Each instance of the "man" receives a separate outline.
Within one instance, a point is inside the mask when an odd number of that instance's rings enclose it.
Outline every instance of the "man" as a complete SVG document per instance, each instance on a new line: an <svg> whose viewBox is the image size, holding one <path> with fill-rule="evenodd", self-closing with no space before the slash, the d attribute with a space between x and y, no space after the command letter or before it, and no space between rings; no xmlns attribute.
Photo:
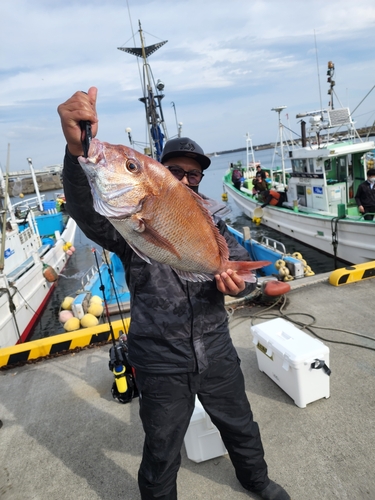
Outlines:
<svg viewBox="0 0 375 500"><path fill-rule="evenodd" d="M257 165L256 166L256 175L260 174L262 179L262 180L266 180L266 172L262 170L262 166L259 164Z"/></svg>
<svg viewBox="0 0 375 500"><path fill-rule="evenodd" d="M355 198L359 211L363 214L368 214L363 216L365 220L373 220L374 215L371 215L375 213L375 169L369 169L367 172L367 180L362 183L358 187L357 192Z"/></svg>
<svg viewBox="0 0 375 500"><path fill-rule="evenodd" d="M109 222L93 210L92 197L85 175L77 161L77 156L82 154L80 120L91 120L93 136L97 134L98 124L96 105L97 88L91 87L87 94L79 91L58 108L67 145L64 162L63 179L67 210L87 236L98 244L117 254L123 263L131 296L131 323L128 335L129 361L136 369L136 380L139 391L140 415L145 433L143 456L138 475L138 481L142 500L177 500L176 479L181 460L180 451L194 408L196 394L219 430L236 471L236 475L244 488L259 494L260 498L271 500L291 499L282 487L269 480L258 425L253 421L251 409L246 396L243 377L238 358L230 337L224 302L224 294L242 297L252 291L256 285L246 283L230 269L218 275L211 281L200 283L182 281L169 266L155 262L150 265L138 256ZM183 183L197 192L199 184L210 161L198 144L188 138L178 138L167 142L162 154L162 163ZM231 236L222 220L214 218L218 228L227 241L231 260L249 260L248 254Z"/></svg>
<svg viewBox="0 0 375 500"><path fill-rule="evenodd" d="M261 173L257 173L255 178L253 180L253 195L258 194L258 195L265 191L266 191L270 188L269 187L267 183L262 177Z"/></svg>

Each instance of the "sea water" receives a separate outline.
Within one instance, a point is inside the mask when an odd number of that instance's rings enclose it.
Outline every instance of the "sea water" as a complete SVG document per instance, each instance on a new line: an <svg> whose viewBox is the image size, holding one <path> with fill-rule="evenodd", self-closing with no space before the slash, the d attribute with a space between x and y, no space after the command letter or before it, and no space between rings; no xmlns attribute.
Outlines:
<svg viewBox="0 0 375 500"><path fill-rule="evenodd" d="M69 260L67 265L58 279L57 285L46 308L41 315L33 330L30 339L34 340L64 332L63 328L58 319L61 304L66 296L74 296L82 287L81 280L90 267L95 266L94 248L101 254L101 249L84 235L81 230L77 228L75 244L76 251ZM306 246L289 237L262 225L256 227L249 218L241 213L240 209L229 199L227 205L231 210L225 219L227 223L240 230L245 226L250 227L252 237L259 240L263 235L277 240L284 244L288 253L299 251L316 274L334 270L334 260L315 249ZM207 196L221 202L221 196L223 192L223 184L222 180L231 163L241 162L244 167L248 157L251 162L253 157L244 150L211 156L211 165L204 173L204 177L200 186L200 191ZM255 151L255 161L259 161L264 168L270 168L279 169L281 164L281 158L271 149ZM54 199L54 192L43 193L46 200ZM13 204L21 199L12 198ZM31 197L36 195L29 195L24 198Z"/></svg>

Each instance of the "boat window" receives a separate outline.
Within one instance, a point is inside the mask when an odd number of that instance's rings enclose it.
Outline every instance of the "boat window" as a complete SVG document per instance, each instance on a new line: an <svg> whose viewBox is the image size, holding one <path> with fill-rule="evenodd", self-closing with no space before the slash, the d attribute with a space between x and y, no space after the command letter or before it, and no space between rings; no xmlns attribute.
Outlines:
<svg viewBox="0 0 375 500"><path fill-rule="evenodd" d="M314 173L314 161L311 157L308 161L309 161L309 171L310 173Z"/></svg>
<svg viewBox="0 0 375 500"><path fill-rule="evenodd" d="M324 161L324 168L326 172L331 171L332 167L332 164L330 159L328 159Z"/></svg>
<svg viewBox="0 0 375 500"><path fill-rule="evenodd" d="M305 173L307 173L308 172L307 167L307 163L306 159L292 159L292 167L294 172Z"/></svg>

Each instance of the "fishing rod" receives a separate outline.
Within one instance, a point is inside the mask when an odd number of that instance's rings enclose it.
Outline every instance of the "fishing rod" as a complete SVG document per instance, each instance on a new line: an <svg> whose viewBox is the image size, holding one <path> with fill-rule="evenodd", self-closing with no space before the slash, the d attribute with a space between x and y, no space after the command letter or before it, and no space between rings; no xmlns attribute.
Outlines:
<svg viewBox="0 0 375 500"><path fill-rule="evenodd" d="M94 247L91 251L94 255L98 271L99 278L100 282L100 289L102 293L104 305L108 322L111 338L113 345L115 361L113 371L118 392L122 394L128 390L128 386L126 376L126 368L123 364L120 358L119 354L117 350L116 341L113 329L112 322L111 323L108 307L108 303L106 299L105 288L103 282L96 250Z"/></svg>
<svg viewBox="0 0 375 500"><path fill-rule="evenodd" d="M108 271L112 289L115 296L115 298L118 308L119 314L123 324L125 332L126 334L126 328L124 319L120 305L119 299L115 285L115 283L112 270L109 262L108 259L106 251L103 248L104 259L107 266Z"/></svg>
<svg viewBox="0 0 375 500"><path fill-rule="evenodd" d="M106 299L105 290L100 270L100 268L95 247L92 250L96 261L100 283L100 290L102 291L103 299L107 317L114 353L115 361L113 371L118 392L122 394L128 391L128 386L126 376L126 369L121 360L117 349L115 337L108 309L108 304ZM81 129L81 141L84 155L87 159L88 156L90 145L92 138L91 122L82 120L79 124Z"/></svg>

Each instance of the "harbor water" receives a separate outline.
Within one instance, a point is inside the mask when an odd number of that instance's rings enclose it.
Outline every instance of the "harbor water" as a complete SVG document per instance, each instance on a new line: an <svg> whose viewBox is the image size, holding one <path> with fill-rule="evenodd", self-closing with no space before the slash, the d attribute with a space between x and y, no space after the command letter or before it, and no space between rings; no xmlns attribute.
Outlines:
<svg viewBox="0 0 375 500"><path fill-rule="evenodd" d="M59 312L61 304L66 296L74 295L82 288L81 279L90 267L95 265L95 259L91 249L95 247L100 255L101 250L77 228L75 244L76 251L70 259L58 281L50 301L35 326L29 340L34 340L64 332L63 328L58 319ZM246 226L250 227L252 238L258 240L263 236L275 239L284 244L288 253L299 252L316 274L330 271L334 269L334 259L289 237L262 225L256 226L247 216L243 215L236 205L230 199L227 203L230 211L225 218L226 222L239 230ZM207 196L220 202L223 191L222 179L230 164L240 161L244 167L248 158L245 150L235 152L215 155L211 156L211 165L206 171L200 186L200 191ZM280 169L281 159L275 154L273 148L255 152L255 160L260 162L264 168ZM54 198L54 191L45 193L46 200ZM14 203L20 200L13 198ZM251 154L248 159L252 161Z"/></svg>

